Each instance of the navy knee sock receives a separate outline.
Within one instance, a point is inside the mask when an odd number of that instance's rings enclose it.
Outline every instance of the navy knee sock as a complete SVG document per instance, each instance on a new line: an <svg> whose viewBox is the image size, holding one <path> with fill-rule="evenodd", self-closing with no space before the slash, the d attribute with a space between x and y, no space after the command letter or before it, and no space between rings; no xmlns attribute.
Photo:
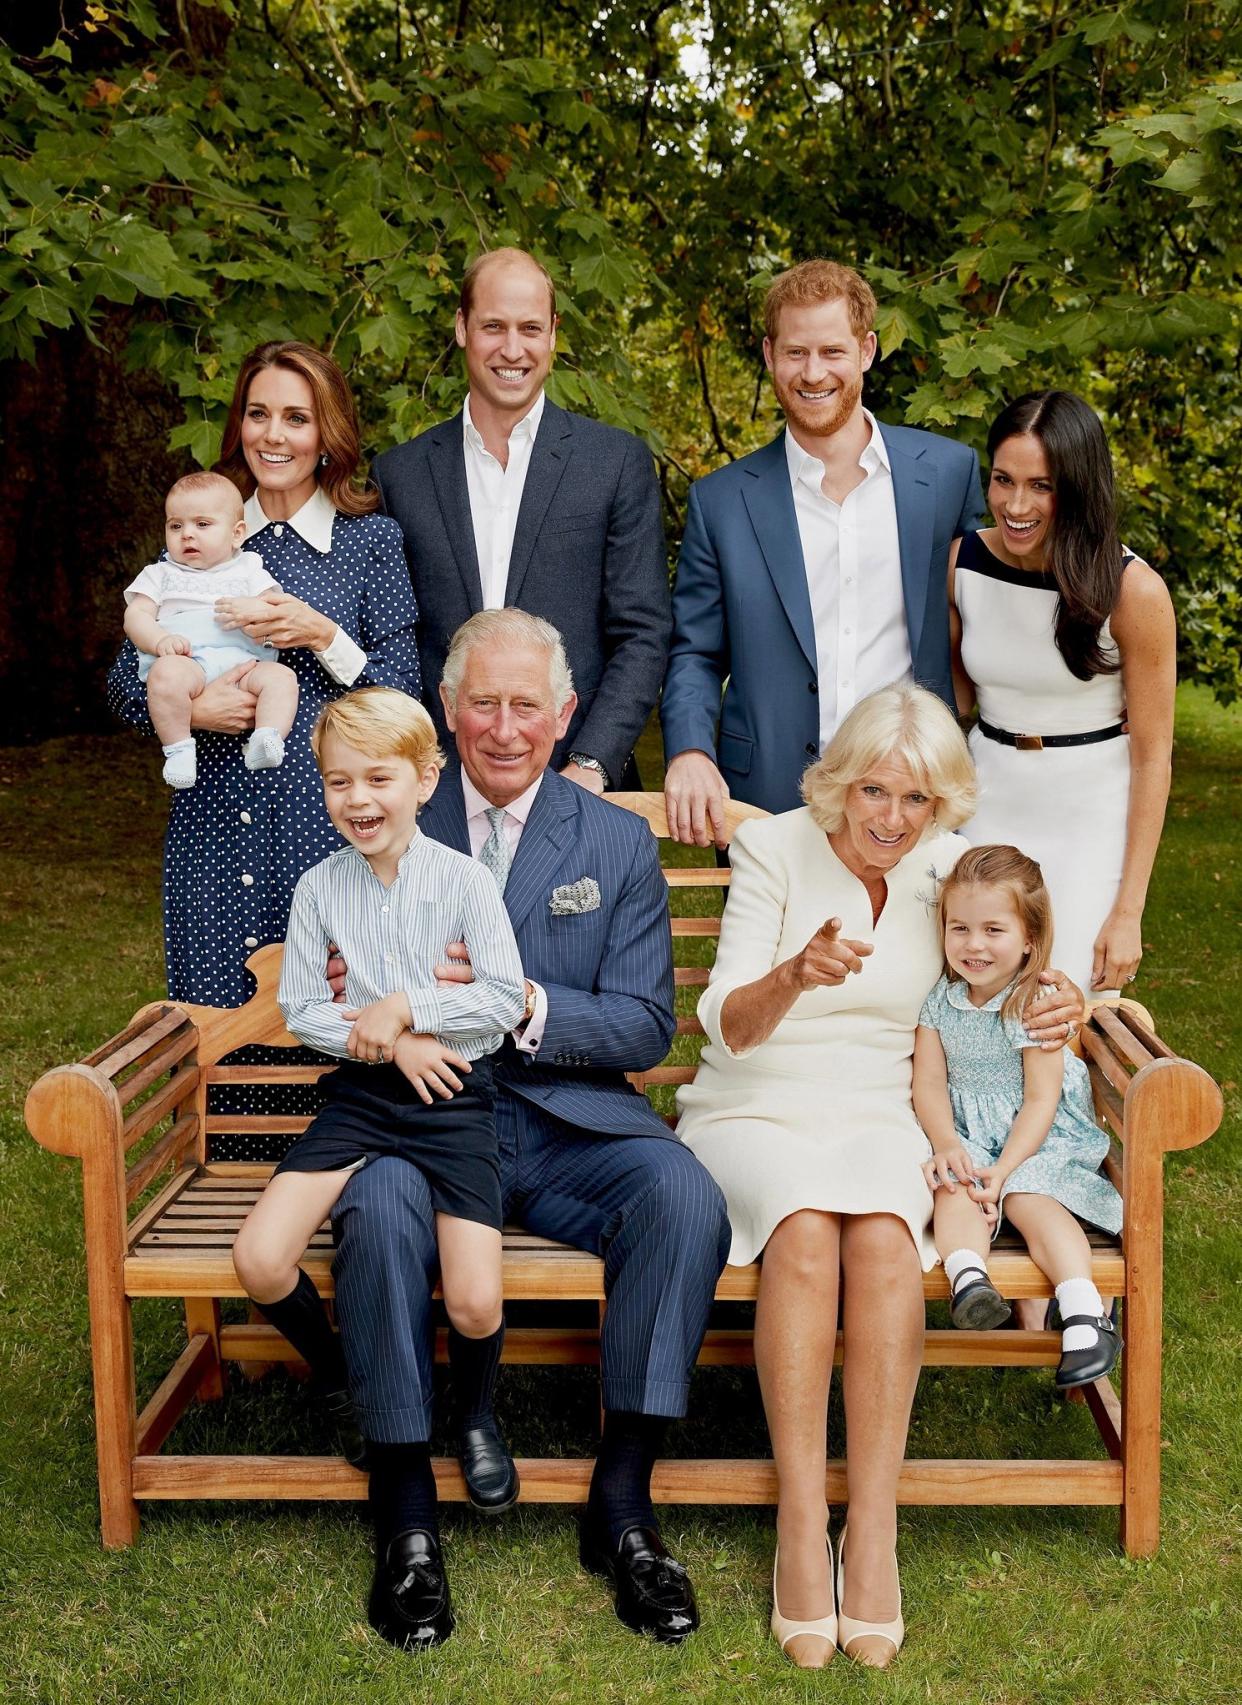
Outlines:
<svg viewBox="0 0 1242 1705"><path fill-rule="evenodd" d="M332 1329L323 1303L314 1285L304 1271L299 1268L297 1284L287 1296L275 1302L255 1305L269 1322L276 1327L310 1365L316 1387L325 1392L344 1390L347 1386L345 1364L338 1336Z"/></svg>
<svg viewBox="0 0 1242 1705"><path fill-rule="evenodd" d="M458 1430L476 1427L492 1420L492 1403L495 1381L504 1342L505 1329L503 1319L496 1332L484 1338L469 1338L460 1333L451 1324L448 1333L448 1358L451 1378L454 1424Z"/></svg>
<svg viewBox="0 0 1242 1705"><path fill-rule="evenodd" d="M650 1490L651 1472L662 1447L668 1423L667 1418L622 1411L605 1412L603 1433L588 1495L587 1518L607 1534L614 1547L627 1529L635 1525L656 1526Z"/></svg>
<svg viewBox="0 0 1242 1705"><path fill-rule="evenodd" d="M424 1529L438 1539L438 1500L428 1441L389 1443L367 1440L367 1452L370 1469L368 1503L375 1534L377 1557L383 1558L392 1539L412 1529Z"/></svg>

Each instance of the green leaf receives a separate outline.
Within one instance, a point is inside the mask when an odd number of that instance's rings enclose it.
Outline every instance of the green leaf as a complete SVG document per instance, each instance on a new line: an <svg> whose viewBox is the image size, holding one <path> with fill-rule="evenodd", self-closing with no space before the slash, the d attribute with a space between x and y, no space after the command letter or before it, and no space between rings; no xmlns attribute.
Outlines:
<svg viewBox="0 0 1242 1705"><path fill-rule="evenodd" d="M1188 151L1178 156L1156 182L1156 187L1171 190L1181 194L1190 194L1202 186L1206 170L1206 163L1202 155Z"/></svg>

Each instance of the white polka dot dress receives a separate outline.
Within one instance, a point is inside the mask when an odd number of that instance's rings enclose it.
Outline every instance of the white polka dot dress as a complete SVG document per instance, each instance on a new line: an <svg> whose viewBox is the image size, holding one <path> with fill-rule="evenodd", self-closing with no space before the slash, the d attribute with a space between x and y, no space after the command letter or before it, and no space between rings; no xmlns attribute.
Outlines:
<svg viewBox="0 0 1242 1705"><path fill-rule="evenodd" d="M254 773L244 767L244 737L198 732L198 779L194 788L174 792L165 844L163 909L169 998L222 1007L242 1006L254 991L244 963L259 946L284 939L292 894L300 874L342 845L325 811L319 774L309 744L309 733L323 704L345 692L308 648L279 654L298 676L301 697L282 766ZM387 685L418 696L420 673L415 634L417 609L397 523L377 514L355 517L334 514L330 552L319 552L286 523L269 523L246 540L284 591L303 600L333 621L367 652L367 664L353 686ZM123 719L150 732L145 691L137 676L138 654L128 641L107 680L109 707Z"/></svg>

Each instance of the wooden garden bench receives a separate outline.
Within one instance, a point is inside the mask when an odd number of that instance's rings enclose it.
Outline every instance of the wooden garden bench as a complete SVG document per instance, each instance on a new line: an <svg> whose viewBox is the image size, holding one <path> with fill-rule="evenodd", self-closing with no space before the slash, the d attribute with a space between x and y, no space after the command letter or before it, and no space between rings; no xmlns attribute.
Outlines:
<svg viewBox="0 0 1242 1705"><path fill-rule="evenodd" d="M267 1324L221 1322L221 1300L244 1296L231 1262L231 1242L272 1167L212 1159L214 1139L222 1132L297 1133L306 1119L208 1113L210 1085L315 1082L330 1066L221 1064L243 1044L295 1047L276 1006L281 948L273 944L250 958L258 990L246 1006L228 1010L154 1002L82 1062L50 1069L31 1089L25 1106L29 1130L47 1150L81 1160L103 1543L114 1548L135 1540L143 1500L220 1498L363 1499L367 1479L338 1456L168 1455L161 1448L192 1401L220 1398L230 1362L296 1360L294 1350ZM1093 1010L1082 1037L1100 1117L1119 1140L1107 1167L1124 1198L1125 1228L1121 1241L1094 1236L1093 1276L1102 1294L1123 1298L1125 1350L1119 1404L1109 1386L1085 1393L1106 1448L1103 1460L907 1460L897 1495L906 1504L1120 1505L1122 1543L1130 1555L1152 1554L1159 1537L1163 1155L1204 1142L1221 1120L1221 1093L1206 1071L1175 1054L1153 1034L1142 1011L1127 1003ZM505 1235L504 1276L506 1298L603 1303L601 1261L523 1232ZM769 1460L666 1460L657 1467L653 1494L661 1502L748 1504L775 1502L775 1474ZM716 898L729 881L727 869L673 867L666 870L674 913L687 892L698 912L673 919L680 1003L690 1011L719 931ZM936 1329L927 1332L924 1366L1053 1367L1059 1358L1058 1333ZM187 1342L158 1387L139 1409L132 1338L132 1302L145 1297L183 1298ZM541 1365L598 1361L595 1328L511 1326L504 1360ZM519 1458L523 1501L572 1502L585 1499L590 1460ZM1018 1241L1002 1238L991 1267L997 1287L1010 1299L1048 1297L1049 1284ZM753 1363L750 1332L709 1329L700 1365L739 1366ZM323 1227L302 1263L324 1295L332 1296L331 1233ZM754 1301L758 1265L724 1270L716 1295L721 1302ZM694 1065L666 1064L633 1079L643 1089L688 1081ZM665 833L661 795L614 796ZM465 1489L454 1460L434 1463L442 1497L461 1499ZM679 1018L674 1057L688 1056L700 1026L688 1015ZM827 1466L827 1499L845 1502L844 1463ZM948 1298L943 1271L923 1277L928 1300ZM730 828L754 810L733 805Z"/></svg>

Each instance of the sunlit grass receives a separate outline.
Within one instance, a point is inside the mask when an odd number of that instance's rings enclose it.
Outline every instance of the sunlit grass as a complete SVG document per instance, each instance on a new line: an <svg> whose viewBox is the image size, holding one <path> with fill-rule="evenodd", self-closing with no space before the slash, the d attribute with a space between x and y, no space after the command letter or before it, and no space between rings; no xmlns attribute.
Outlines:
<svg viewBox="0 0 1242 1705"><path fill-rule="evenodd" d="M1237 1112L1209 1145L1167 1163L1164 1539L1157 1559L1134 1565L1120 1555L1112 1510L913 1510L902 1513L902 1568L909 1636L897 1668L885 1678L837 1662L827 1677L795 1674L766 1634L771 1541L768 1512L671 1509L664 1530L693 1571L704 1612L703 1632L681 1652L648 1647L621 1629L599 1584L579 1572L571 1511L525 1508L491 1526L453 1510L444 1522L460 1625L453 1642L424 1660L397 1655L367 1633L363 1608L371 1563L362 1512L338 1505L148 1505L136 1547L105 1555L98 1542L88 1340L77 1167L37 1149L20 1121L25 1088L46 1066L83 1054L161 990L159 844L166 798L149 745L118 736L0 752L0 1037L0 1291L2 1350L0 1673L6 1697L44 1701L394 1701L481 1702L796 1700L824 1697L965 1705L1234 1701L1242 1691L1238 1595L1241 1195ZM1212 1070L1236 1104L1242 988L1236 847L1242 754L1242 714L1182 692L1174 801L1149 913L1141 994L1168 1040ZM941 1370L925 1375L916 1404L911 1454L1094 1455L1099 1449L1086 1411L1057 1401L1044 1374ZM596 1416L594 1380L587 1371L506 1370L501 1401L518 1449L586 1452ZM174 1441L183 1448L314 1448L296 1385L281 1375L193 1415ZM723 1454L764 1453L763 1423L751 1375L712 1370L698 1375L691 1414L671 1448ZM180 1329L175 1306L155 1302L135 1309L140 1376L148 1389L170 1361ZM654 779L659 759L644 746L644 775ZM841 1414L833 1402L834 1451L841 1448Z"/></svg>

